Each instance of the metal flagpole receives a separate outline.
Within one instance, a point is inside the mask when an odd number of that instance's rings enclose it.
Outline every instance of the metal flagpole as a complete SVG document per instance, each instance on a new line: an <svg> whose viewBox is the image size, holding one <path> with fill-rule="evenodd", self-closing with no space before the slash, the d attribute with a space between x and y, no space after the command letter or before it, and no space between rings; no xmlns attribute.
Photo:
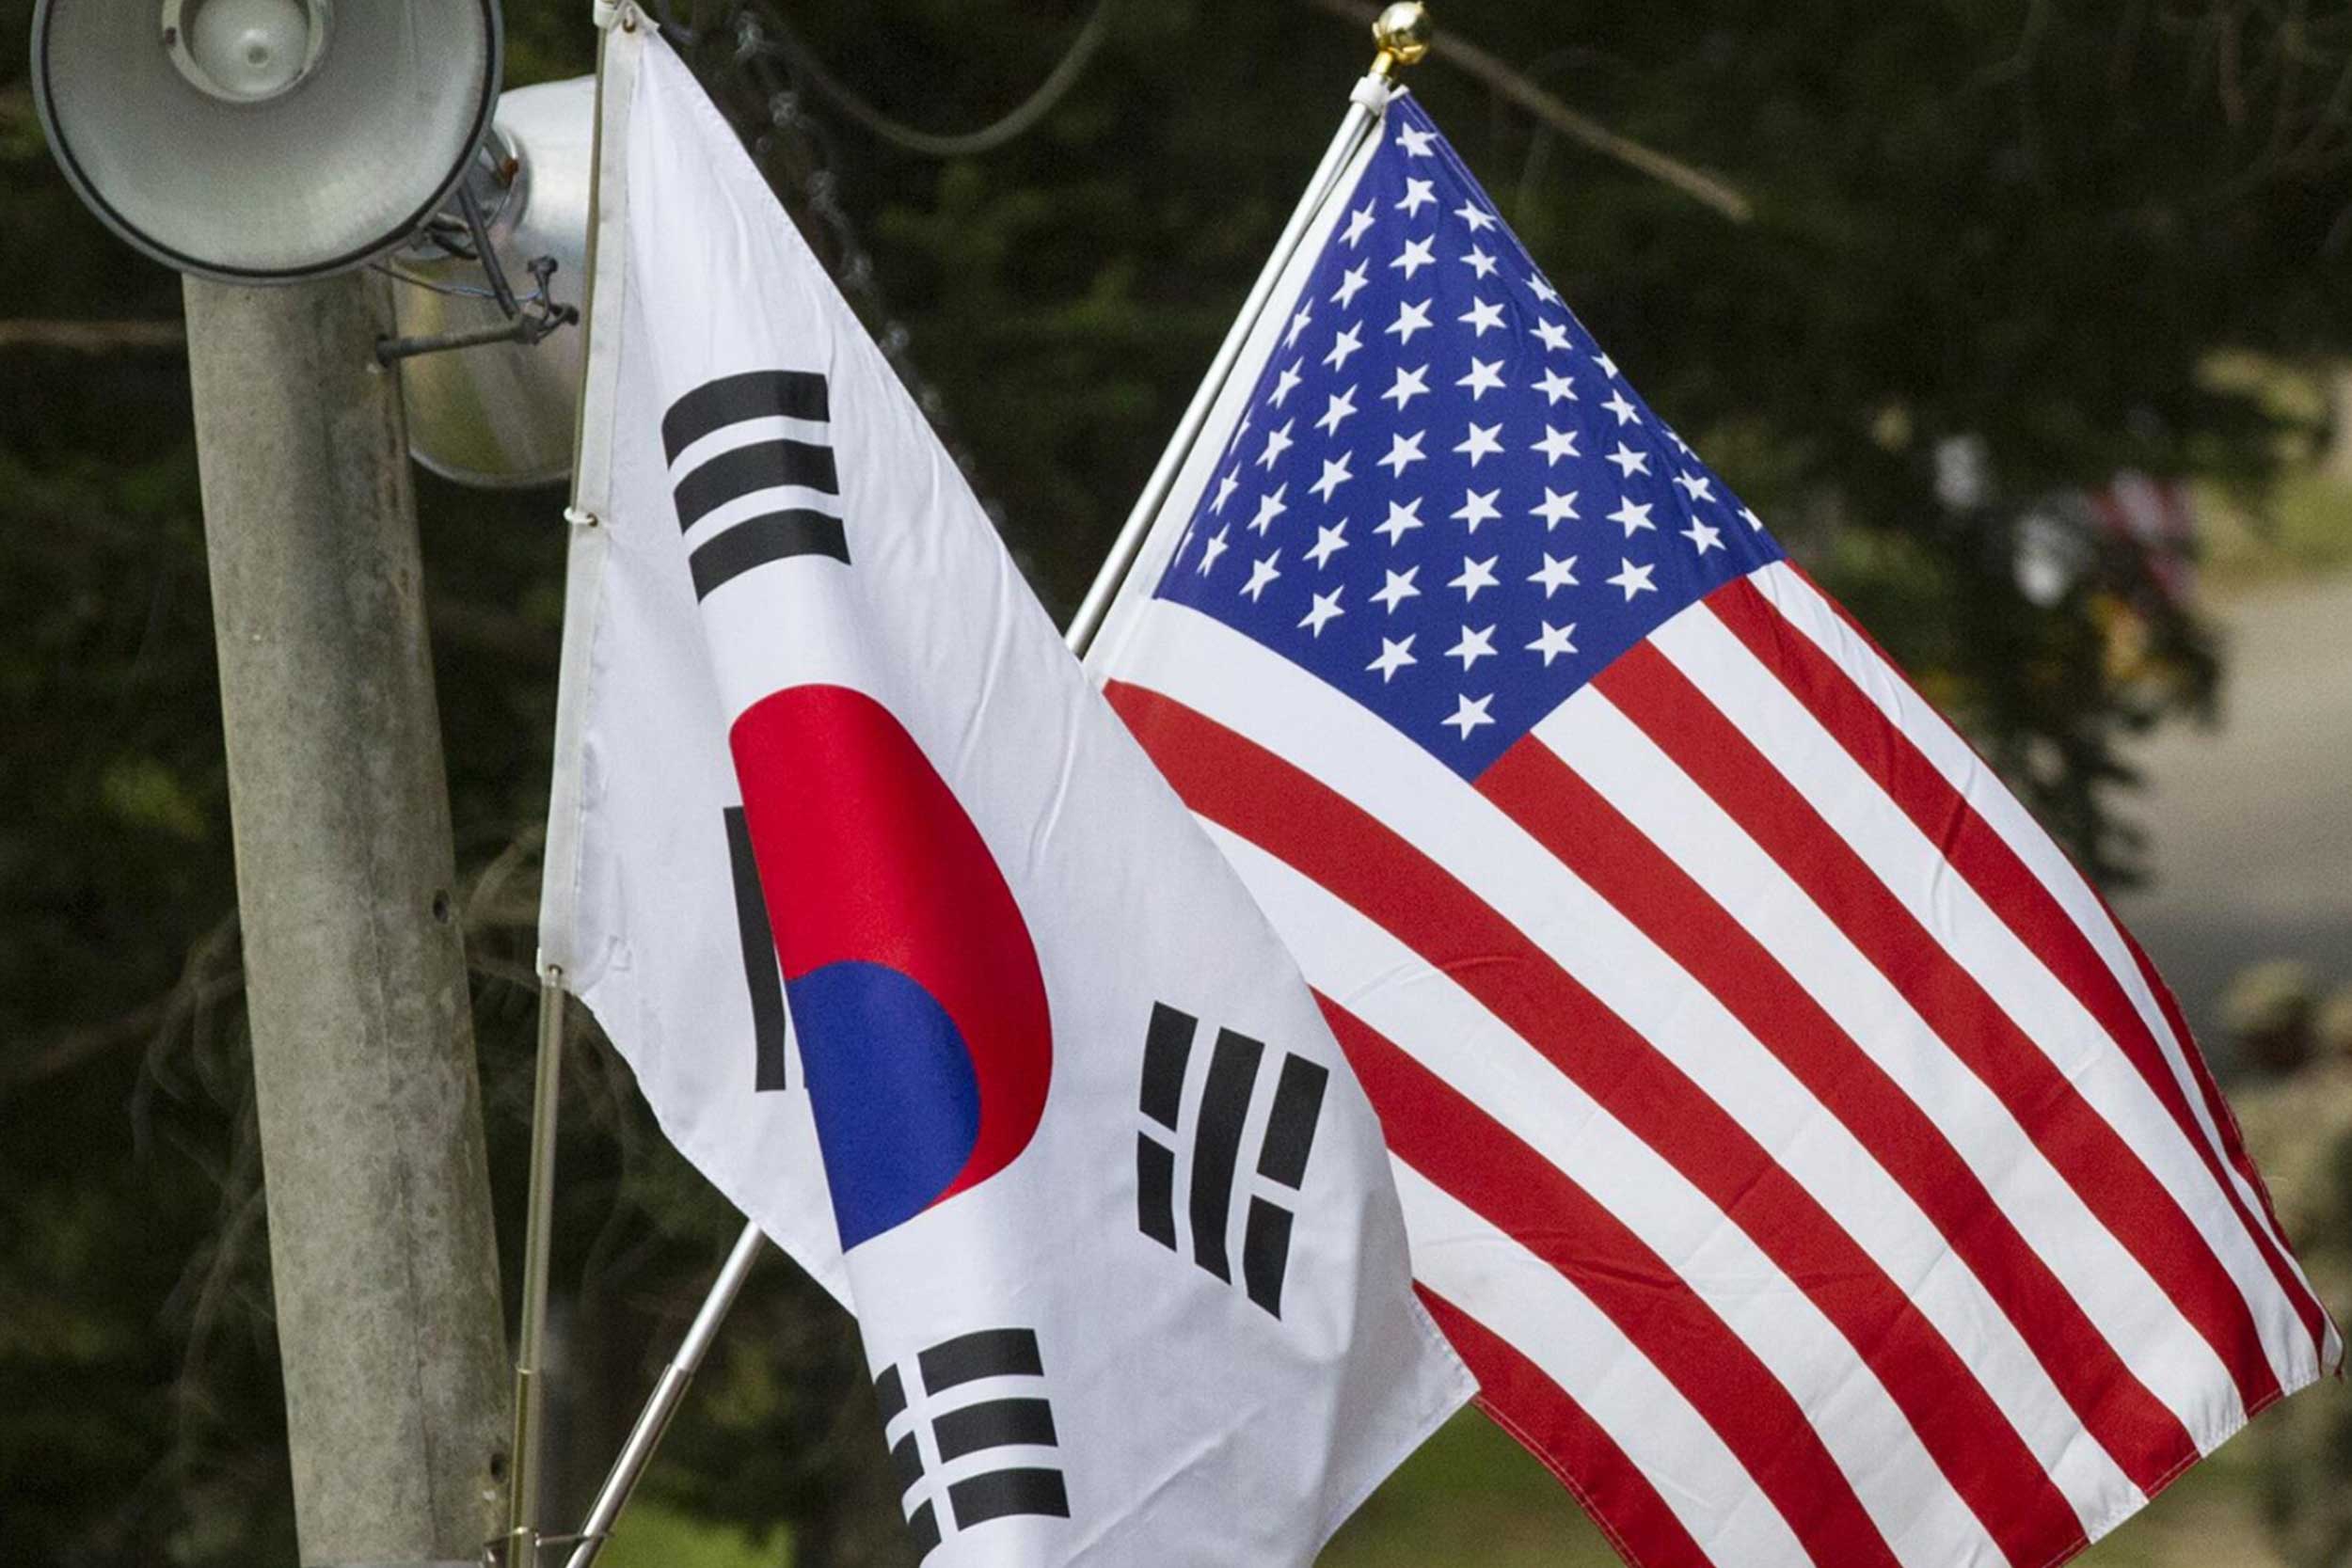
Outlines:
<svg viewBox="0 0 2352 1568"><path fill-rule="evenodd" d="M544 907L541 927L542 958L522 1275L516 1341L504 1568L539 1568L544 1397L542 1371L547 1321L556 1139L566 1017L565 974L562 952L551 958L545 952L549 933ZM588 263L580 329L587 341L594 309L606 80L606 47L599 43L588 218ZM566 523L594 531L596 521L577 504L591 499L582 474L585 432L592 415L585 391L597 363L593 354L583 354L581 407L575 434L574 507L566 510ZM575 531L568 567L564 680L568 689L575 677L573 592L581 574L582 532ZM553 828L563 802L564 723L560 712L548 859L552 876L559 856ZM641 23L632 8L613 0L594 0L592 14L601 35L616 24L633 31ZM604 486L601 470L593 483L599 496ZM601 532L588 531L586 537L600 546Z"/></svg>
<svg viewBox="0 0 2352 1568"><path fill-rule="evenodd" d="M562 968L549 964L543 974L540 990L521 1297L515 1371L506 1568L535 1568L538 1538L541 1431L545 1388L539 1373L543 1354L547 1309L553 1176L565 1014Z"/></svg>
<svg viewBox="0 0 2352 1568"><path fill-rule="evenodd" d="M590 1568L622 1510L648 1465L720 1325L735 1301L758 1257L765 1238L755 1226L747 1226L739 1237L717 1279L696 1313L676 1353L660 1375L650 1398L628 1435L580 1530L566 1568Z"/></svg>
<svg viewBox="0 0 2352 1568"><path fill-rule="evenodd" d="M1089 650L1239 359L1333 184L1376 122L1377 115L1359 91L1249 293L1065 634L1066 644L1081 658ZM548 1537L575 1543L565 1568L591 1568L643 1475L760 1252L764 1237L756 1225L746 1225L617 1456L577 1537ZM1387 7L1372 29L1379 51L1366 79L1380 84L1426 56L1433 29L1425 6L1410 1Z"/></svg>
<svg viewBox="0 0 2352 1568"><path fill-rule="evenodd" d="M1114 543L1105 562L1068 628L1067 640L1074 652L1085 657L1196 444L1215 404L1328 191L1378 119L1360 91L1351 99L1348 113L1200 384ZM1378 52L1366 81L1385 83L1399 67L1414 65L1427 54L1432 27L1425 6L1409 3L1389 6L1373 27Z"/></svg>

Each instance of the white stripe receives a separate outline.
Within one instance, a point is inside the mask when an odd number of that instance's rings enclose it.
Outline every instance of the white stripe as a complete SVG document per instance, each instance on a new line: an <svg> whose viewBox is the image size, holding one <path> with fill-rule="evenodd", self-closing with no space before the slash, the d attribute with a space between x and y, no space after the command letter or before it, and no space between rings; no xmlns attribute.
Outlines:
<svg viewBox="0 0 2352 1568"><path fill-rule="evenodd" d="M2202 1163L2145 1083L2080 1003L1949 864L1902 810L1704 603L1692 605L1654 632L1651 641L1768 759L2074 1086L2171 1196L2224 1266L2252 1310L2265 1350L2281 1383L2297 1382L2294 1356L2280 1357L2300 1328L2237 1218L2221 1203ZM2211 1420L2189 1422L2201 1445L2240 1419L2233 1389Z"/></svg>
<svg viewBox="0 0 2352 1568"><path fill-rule="evenodd" d="M844 514L840 496L800 485L781 485L756 489L733 498L698 519L682 536L690 552L711 538L750 518L786 510L810 510L839 518Z"/></svg>
<svg viewBox="0 0 2352 1568"><path fill-rule="evenodd" d="M2234 1165L2185 1053L2196 1047L2175 1034L2108 911L2071 861L1953 729L1868 645L1801 576L1782 562L1755 573L1753 581L1774 609L1853 680L1857 687L1916 747L2038 879L2094 947L2158 1045L2204 1136L2256 1225L2261 1226L2308 1290L2308 1282L2285 1238L2271 1222L2266 1206ZM2328 1360L2341 1354L2342 1342L2331 1323L2328 1330Z"/></svg>
<svg viewBox="0 0 2352 1568"><path fill-rule="evenodd" d="M1852 1354L1815 1305L1689 1181L1466 991L1359 911L1276 857L1216 825L1204 821L1316 988L1404 1050L1608 1210L1675 1271L1803 1403L1805 1388L1834 1388L1853 1365ZM1700 1517L1684 1521L1702 1539L1725 1531L1744 1494L1763 1495L1695 1410L1685 1418L1706 1435L1695 1454L1657 1441L1648 1397L1622 1410L1586 1401L1579 1389L1611 1390L1622 1357L1639 1364L1635 1382L1662 1384L1661 1398L1689 1409L1672 1385L1580 1293L1575 1300L1597 1325L1584 1328L1568 1355L1546 1308L1569 1283L1532 1254L1525 1261L1553 1286L1507 1303L1491 1291L1470 1301L1455 1295L1464 1270L1447 1252L1463 1226L1426 1231L1408 1202L1406 1218L1417 1274L1543 1366L1659 1482L1665 1497L1709 1499ZM1473 1216L1472 1233L1494 1228Z"/></svg>
<svg viewBox="0 0 2352 1568"><path fill-rule="evenodd" d="M1533 1362L1600 1427L1656 1488L1663 1503L1712 1560L1741 1568L1810 1568L1811 1560L1789 1528L1732 1453L1672 1384L1580 1291L1546 1263L1398 1159L1391 1162L1414 1249L1417 1278Z"/></svg>
<svg viewBox="0 0 2352 1568"><path fill-rule="evenodd" d="M1755 1136L1867 1251L1906 1229L1936 1239L1934 1228L1852 1137L1725 1009L1506 816L1373 714L1249 640L1188 608L1155 600L1148 612L1164 620L1138 641L1130 676L1200 710L1337 789L1433 860L1546 952L1600 1002L1661 1051ZM1844 1408L1818 1425L1889 1544L1991 1540L1926 1452L1881 1382L1825 1322L1832 1342L1809 1364L1774 1367L1809 1412L1837 1401ZM1295 943L1309 939L1277 915L1277 924Z"/></svg>
<svg viewBox="0 0 2352 1568"><path fill-rule="evenodd" d="M718 427L691 443L667 466L674 484L719 453L765 441L789 439L819 446L831 446L833 438L831 422L781 416L763 416Z"/></svg>
<svg viewBox="0 0 2352 1568"><path fill-rule="evenodd" d="M1996 1206L2136 1375L2176 1411L2193 1407L2202 1389L2228 1375L2212 1351L2125 1249L2098 1222L1996 1098L1951 1054L1930 1024L1766 851L1595 687L1585 687L1536 726L1535 736L1675 863L1765 950L1922 1112L1992 1195ZM1962 1353L2088 1525L2140 1502L2139 1491L2084 1429L2018 1330L1975 1276L1938 1276L1947 1290L1912 1291L1923 1311ZM1902 1269L1882 1257L1900 1279L1918 1275L1922 1259Z"/></svg>

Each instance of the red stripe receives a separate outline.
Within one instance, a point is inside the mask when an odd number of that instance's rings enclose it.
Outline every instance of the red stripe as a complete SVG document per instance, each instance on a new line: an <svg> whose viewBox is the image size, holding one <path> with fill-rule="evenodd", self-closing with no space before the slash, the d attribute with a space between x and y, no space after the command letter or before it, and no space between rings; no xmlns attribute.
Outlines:
<svg viewBox="0 0 2352 1568"><path fill-rule="evenodd" d="M1326 784L1169 698L1115 683L1105 692L1191 808L1264 847L1381 926L1474 996L1683 1174L1756 1240L1867 1356L1884 1381L1926 1379L1910 1304L1737 1124L1635 1032L1597 1002L1537 946L1421 852ZM1485 1179L1518 1147L1496 1128L1431 1160L1406 1159L1447 1182ZM1857 1560L1847 1553L1887 1550L1848 1486L1839 1509L1822 1518L1842 1535L1829 1560ZM1383 1120L1394 1143L1398 1126L1383 1105Z"/></svg>
<svg viewBox="0 0 2352 1568"><path fill-rule="evenodd" d="M1463 1309L1424 1286L1417 1286L1422 1300L1480 1384L1479 1406L1548 1467L1573 1495L1624 1559L1635 1568L1714 1568L1712 1563L1648 1480L1598 1424L1539 1368Z"/></svg>
<svg viewBox="0 0 2352 1568"><path fill-rule="evenodd" d="M2144 1493L2198 1455L2187 1429L2134 1376L1929 1117L1748 931L1676 863L1539 741L1530 737L1514 746L1478 781L1479 788L1709 990L1838 1118L1918 1206L2009 1317L2078 1418ZM1939 1407L1926 1416L1905 1404L1916 1425L1939 1417L1953 1423L1952 1443L1965 1449L1966 1422L2004 1420L1979 1391L1982 1408ZM2039 1510L2045 1529L2074 1521L2052 1487ZM2010 1484L1989 1464L1979 1484L1990 1489ZM1980 1494L2007 1504L2016 1500L1996 1490Z"/></svg>
<svg viewBox="0 0 2352 1568"><path fill-rule="evenodd" d="M1782 866L1851 942L1869 958L2012 1116L2106 1228L2130 1252L2222 1359L2249 1411L2280 1392L2246 1300L2188 1217L2119 1134L1808 802L1652 643L1629 648L1595 684Z"/></svg>
<svg viewBox="0 0 2352 1568"><path fill-rule="evenodd" d="M1896 1565L1897 1561L1800 1405L1755 1354L1668 1264L1594 1198L1405 1052L1328 999L1318 1000L1379 1113L1393 1153L1566 1277L1676 1386L1716 1433L1819 1562ZM1512 1406L1514 1419L1533 1429L1554 1412L1558 1401L1547 1397L1530 1411Z"/></svg>
<svg viewBox="0 0 2352 1568"><path fill-rule="evenodd" d="M2157 972L2135 936L2107 910L2107 913L2188 1061L2233 1164L2257 1197L2274 1237L2290 1242L2267 1186L2247 1150L2240 1124L2214 1078L2201 1052L2197 1048L2174 993ZM2314 1331L2314 1349L2324 1356L2326 1322L2323 1305L2321 1324Z"/></svg>
<svg viewBox="0 0 2352 1568"><path fill-rule="evenodd" d="M1881 1267L1723 1106L1469 890L1359 808L1282 761L1196 716L1201 734L1178 741L1184 753L1216 759L1215 779L1188 783L1152 748L1190 805L1274 853L1378 923L1486 1004L1632 1132L1672 1163L1804 1291L1876 1375L1940 1469L2013 1561L2037 1561L2081 1532L2071 1506L1960 1357ZM1538 774L1525 793L1537 801L1547 782Z"/></svg>
<svg viewBox="0 0 2352 1568"><path fill-rule="evenodd" d="M2085 1007L2128 1059L2196 1151L2317 1346L2323 1332L2323 1311L2223 1170L2221 1156L2198 1122L2161 1046L2113 971L2051 891L1900 728L1887 718L1835 659L1788 624L1753 581L1742 578L1709 595L1708 606L1882 786L1985 902ZM2187 1032L2176 1034L2185 1057L2198 1056ZM2215 1118L2217 1127L2228 1125L2226 1110Z"/></svg>

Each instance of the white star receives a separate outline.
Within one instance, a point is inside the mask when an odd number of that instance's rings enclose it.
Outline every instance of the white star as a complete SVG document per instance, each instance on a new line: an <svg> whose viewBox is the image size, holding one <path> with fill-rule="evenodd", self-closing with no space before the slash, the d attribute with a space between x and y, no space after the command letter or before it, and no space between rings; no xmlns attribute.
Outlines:
<svg viewBox="0 0 2352 1568"><path fill-rule="evenodd" d="M1327 396L1327 413L1317 420L1315 427L1336 436L1340 424L1358 412L1353 399L1358 386L1352 385L1342 393Z"/></svg>
<svg viewBox="0 0 2352 1568"><path fill-rule="evenodd" d="M1468 453L1470 467L1475 469L1485 455L1500 453L1502 450L1499 433L1503 425L1499 421L1492 425L1482 428L1473 422L1469 424L1466 439L1452 450L1457 453Z"/></svg>
<svg viewBox="0 0 2352 1568"><path fill-rule="evenodd" d="M1279 547L1268 556L1254 562L1249 580L1238 591L1250 598L1254 604L1259 601L1264 589L1280 576L1277 564L1281 551Z"/></svg>
<svg viewBox="0 0 2352 1568"><path fill-rule="evenodd" d="M1400 336L1400 345L1408 344L1413 334L1420 330L1434 329L1428 312L1432 300L1425 300L1417 304L1406 304L1400 301L1397 320L1384 330L1384 334L1394 334Z"/></svg>
<svg viewBox="0 0 2352 1568"><path fill-rule="evenodd" d="M1497 268L1497 261L1480 246L1474 245L1469 253L1459 259L1462 262L1471 267L1480 280L1486 280Z"/></svg>
<svg viewBox="0 0 2352 1568"><path fill-rule="evenodd" d="M1350 307L1356 294L1368 285L1368 275L1369 262L1364 262L1346 272L1337 292L1330 297L1332 302L1344 309Z"/></svg>
<svg viewBox="0 0 2352 1568"><path fill-rule="evenodd" d="M1711 481L1703 476L1687 473L1676 475L1673 483L1683 489L1692 502L1712 499Z"/></svg>
<svg viewBox="0 0 2352 1568"><path fill-rule="evenodd" d="M1621 572L1606 580L1611 584L1622 588L1626 601L1629 602L1641 592L1658 592L1651 578L1656 567L1652 564L1636 565L1629 560L1621 558Z"/></svg>
<svg viewBox="0 0 2352 1568"><path fill-rule="evenodd" d="M1421 444L1427 433L1424 429L1408 437L1401 434L1393 435L1391 451L1388 455L1378 460L1380 466L1392 467L1392 477L1401 479L1403 473L1413 463L1425 460L1425 455L1421 449Z"/></svg>
<svg viewBox="0 0 2352 1568"><path fill-rule="evenodd" d="M1343 240L1353 249L1366 231L1375 225L1375 203L1369 199L1364 207L1351 213L1348 225Z"/></svg>
<svg viewBox="0 0 2352 1568"><path fill-rule="evenodd" d="M1466 491L1466 499L1462 508L1450 515L1452 519L1465 522L1469 533L1474 535L1479 525L1485 521L1499 519L1501 515L1496 503L1502 491L1498 488L1482 494L1474 491Z"/></svg>
<svg viewBox="0 0 2352 1568"><path fill-rule="evenodd" d="M1229 548L1228 538L1230 525L1221 528L1216 534L1207 541L1199 569L1200 575L1207 575L1220 556Z"/></svg>
<svg viewBox="0 0 2352 1568"><path fill-rule="evenodd" d="M1556 493L1546 484L1544 502L1531 510L1533 515L1544 518L1548 532L1563 520L1573 521L1581 520L1574 507L1580 492Z"/></svg>
<svg viewBox="0 0 2352 1568"><path fill-rule="evenodd" d="M1247 527L1264 535L1275 519L1288 510L1284 498L1287 488L1287 482L1273 492L1262 498L1258 514Z"/></svg>
<svg viewBox="0 0 2352 1568"><path fill-rule="evenodd" d="M1500 586L1493 570L1500 557L1495 555L1483 561L1474 561L1465 556L1462 570L1447 586L1463 589L1466 602L1474 601L1476 594L1484 588Z"/></svg>
<svg viewBox="0 0 2352 1568"><path fill-rule="evenodd" d="M1494 216L1478 208L1472 203L1466 201L1464 207L1455 211L1454 215L1463 219L1473 234L1495 226L1497 221Z"/></svg>
<svg viewBox="0 0 2352 1568"><path fill-rule="evenodd" d="M1576 628L1574 622L1557 628L1547 623L1541 623L1542 630L1538 638L1525 646L1527 650L1542 654L1545 667L1549 668L1554 657L1559 655L1575 655L1578 651L1571 639Z"/></svg>
<svg viewBox="0 0 2352 1568"><path fill-rule="evenodd" d="M1332 348L1321 363L1335 370L1343 369L1348 357L1361 349L1360 325L1352 325L1335 337Z"/></svg>
<svg viewBox="0 0 2352 1568"><path fill-rule="evenodd" d="M1676 431L1667 427L1664 433L1681 453L1687 456L1694 456L1692 450L1684 438Z"/></svg>
<svg viewBox="0 0 2352 1568"><path fill-rule="evenodd" d="M1638 421L1638 410L1625 396L1622 388L1613 388L1612 398L1602 405L1615 416L1619 426Z"/></svg>
<svg viewBox="0 0 2352 1568"><path fill-rule="evenodd" d="M1553 558L1547 551L1543 556L1544 565L1526 580L1542 585L1548 601L1559 588L1579 586L1579 579L1573 575L1578 557Z"/></svg>
<svg viewBox="0 0 2352 1568"><path fill-rule="evenodd" d="M1595 362L1604 374L1613 379L1619 375L1618 368L1611 357L1605 354L1597 354L1595 357Z"/></svg>
<svg viewBox="0 0 2352 1568"><path fill-rule="evenodd" d="M1692 541L1699 556L1703 558L1709 549L1724 549L1720 540L1720 531L1694 517L1690 528L1681 531L1681 536Z"/></svg>
<svg viewBox="0 0 2352 1568"><path fill-rule="evenodd" d="M1754 531L1761 531L1764 525L1759 516L1751 510L1742 505L1740 515Z"/></svg>
<svg viewBox="0 0 2352 1568"><path fill-rule="evenodd" d="M1276 408L1280 408L1290 394L1301 382L1300 368L1303 364L1303 358L1295 362L1279 373L1276 387L1269 395L1268 402Z"/></svg>
<svg viewBox="0 0 2352 1568"><path fill-rule="evenodd" d="M1394 399L1400 414L1406 408L1413 397L1430 394L1425 379L1429 367L1426 363L1422 367L1408 372L1400 366L1396 372L1394 386L1380 396L1385 400Z"/></svg>
<svg viewBox="0 0 2352 1568"><path fill-rule="evenodd" d="M1457 694L1458 706L1456 713L1441 721L1446 725L1458 727L1461 738L1467 740L1473 730L1482 725L1490 725L1496 721L1486 712L1492 700L1491 694L1473 701L1465 694Z"/></svg>
<svg viewBox="0 0 2352 1568"><path fill-rule="evenodd" d="M1503 389L1504 384L1500 372L1503 360L1483 361L1473 356L1470 362L1470 372L1454 385L1469 388L1473 403L1477 403L1487 389Z"/></svg>
<svg viewBox="0 0 2352 1568"><path fill-rule="evenodd" d="M1619 508L1609 515L1609 520L1619 522L1624 530L1626 537L1629 540L1636 531L1645 530L1654 531L1656 526L1649 516L1655 503L1634 503L1628 498L1623 498Z"/></svg>
<svg viewBox="0 0 2352 1568"><path fill-rule="evenodd" d="M1304 305L1292 319L1284 342L1284 347L1294 346L1311 321L1312 313L1311 305Z"/></svg>
<svg viewBox="0 0 2352 1568"><path fill-rule="evenodd" d="M1343 453L1337 461L1327 459L1322 461L1322 473L1316 483L1310 487L1310 492L1327 503L1338 487L1353 477L1350 469L1353 451Z"/></svg>
<svg viewBox="0 0 2352 1568"><path fill-rule="evenodd" d="M1546 423L1546 438L1532 445L1531 450L1541 451L1547 456L1548 468L1563 457L1575 457L1579 455L1577 449L1578 433L1574 429L1560 431Z"/></svg>
<svg viewBox="0 0 2352 1568"><path fill-rule="evenodd" d="M1406 182L1406 194L1394 205L1409 216L1416 215L1422 207L1436 202L1433 182L1408 178Z"/></svg>
<svg viewBox="0 0 2352 1568"><path fill-rule="evenodd" d="M1388 518L1374 531L1387 536L1391 546L1399 544L1406 533L1426 525L1418 515L1419 507L1422 504L1423 498L1415 498L1409 504L1400 505L1393 501L1389 504Z"/></svg>
<svg viewBox="0 0 2352 1568"><path fill-rule="evenodd" d="M1545 318L1530 333L1543 341L1547 349L1554 351L1569 348L1571 341L1565 327L1559 323Z"/></svg>
<svg viewBox="0 0 2352 1568"><path fill-rule="evenodd" d="M1553 406L1563 400L1577 401L1573 379L1548 369L1542 381L1534 385L1533 389L1540 390L1547 396L1547 406Z"/></svg>
<svg viewBox="0 0 2352 1568"><path fill-rule="evenodd" d="M1286 421L1280 428L1268 433L1265 448L1258 462L1260 467L1270 469L1286 451L1295 444L1290 433L1295 423L1295 419Z"/></svg>
<svg viewBox="0 0 2352 1568"><path fill-rule="evenodd" d="M1391 269L1402 269L1406 280L1410 280L1421 267L1435 264L1433 251L1434 238L1407 242L1401 253L1390 262Z"/></svg>
<svg viewBox="0 0 2352 1568"><path fill-rule="evenodd" d="M1398 669L1417 663L1410 651L1418 634L1409 634L1406 638L1397 641L1385 638L1380 639L1382 645L1380 656L1365 667L1367 671L1380 673L1384 685L1391 680Z"/></svg>
<svg viewBox="0 0 2352 1568"><path fill-rule="evenodd" d="M1408 126L1401 126L1398 133L1398 139L1409 155L1417 158L1431 156L1430 148L1437 138L1434 132L1421 130Z"/></svg>
<svg viewBox="0 0 2352 1568"><path fill-rule="evenodd" d="M1558 304L1561 297L1545 277L1539 274L1532 276L1528 281L1529 288L1540 302L1549 304Z"/></svg>
<svg viewBox="0 0 2352 1568"><path fill-rule="evenodd" d="M1306 558L1320 569L1327 566L1331 557L1348 546L1343 534L1348 522L1344 519L1333 526L1318 526L1316 545L1306 552Z"/></svg>
<svg viewBox="0 0 2352 1568"><path fill-rule="evenodd" d="M1473 325L1475 337L1482 340L1486 331L1491 328L1500 328L1502 325L1503 307L1498 302L1490 303L1473 297L1471 310L1457 318L1458 322Z"/></svg>
<svg viewBox="0 0 2352 1568"><path fill-rule="evenodd" d="M1475 631L1464 625L1457 644L1446 651L1446 656L1461 658L1465 673L1473 667L1478 658L1486 657L1498 657L1491 641L1497 626L1491 626Z"/></svg>
<svg viewBox="0 0 2352 1568"><path fill-rule="evenodd" d="M1419 596L1421 592L1414 584L1420 567L1416 565L1404 572L1385 571L1386 582L1382 590L1372 595L1374 602L1383 604L1389 613L1392 614L1405 598Z"/></svg>
<svg viewBox="0 0 2352 1568"><path fill-rule="evenodd" d="M1224 506L1239 486L1238 467L1219 480L1217 493L1210 508L1213 515L1221 515Z"/></svg>
<svg viewBox="0 0 2352 1568"><path fill-rule="evenodd" d="M1311 629L1311 635L1318 639L1321 631L1329 621L1345 614L1339 605L1339 600L1344 590L1344 583L1330 591L1329 594L1313 594L1311 611L1297 624L1299 628Z"/></svg>
<svg viewBox="0 0 2352 1568"><path fill-rule="evenodd" d="M1618 466L1624 478L1629 478L1636 473L1648 474L1648 454L1634 451L1621 441L1613 452L1609 454L1606 460Z"/></svg>

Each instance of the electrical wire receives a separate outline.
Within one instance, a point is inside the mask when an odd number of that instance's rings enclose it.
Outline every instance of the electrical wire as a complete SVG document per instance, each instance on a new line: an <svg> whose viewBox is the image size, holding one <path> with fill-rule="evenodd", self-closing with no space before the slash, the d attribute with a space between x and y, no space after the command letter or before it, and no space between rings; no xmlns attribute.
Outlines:
<svg viewBox="0 0 2352 1568"><path fill-rule="evenodd" d="M854 122L898 149L936 160L976 156L1005 147L1041 121L1078 82L1104 41L1121 0L1102 0L1051 72L1025 102L991 125L961 135L939 135L908 125L883 113L832 73L783 21L771 17L765 22L747 9L737 17L738 60L769 51L785 55L802 81Z"/></svg>

